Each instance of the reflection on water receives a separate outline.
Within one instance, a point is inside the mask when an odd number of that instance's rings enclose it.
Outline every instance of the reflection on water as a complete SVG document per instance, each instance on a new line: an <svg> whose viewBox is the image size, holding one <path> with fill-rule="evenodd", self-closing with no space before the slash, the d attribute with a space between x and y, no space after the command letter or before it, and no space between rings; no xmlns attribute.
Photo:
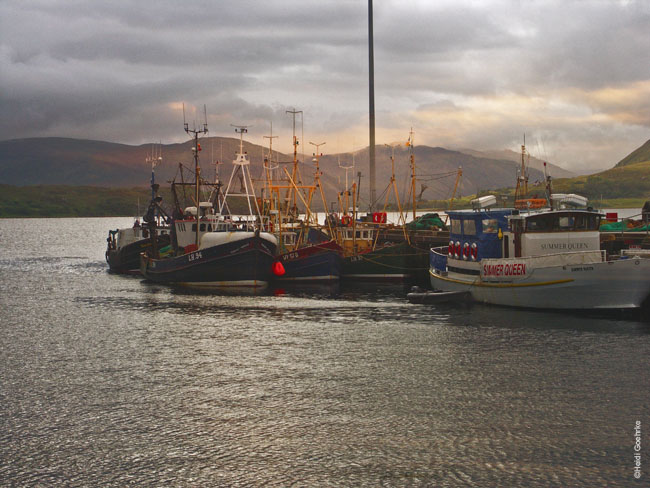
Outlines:
<svg viewBox="0 0 650 488"><path fill-rule="evenodd" d="M111 219L58 219L37 222L51 240L45 248L19 221L0 221L3 243L0 254L0 479L8 486L260 486L635 486L631 468L634 421L648 421L650 398L647 386L650 346L649 322L626 316L590 316L462 304L417 305L406 302L408 287L360 284L281 286L252 295L174 288L107 273L103 258L106 229L121 226Z"/></svg>

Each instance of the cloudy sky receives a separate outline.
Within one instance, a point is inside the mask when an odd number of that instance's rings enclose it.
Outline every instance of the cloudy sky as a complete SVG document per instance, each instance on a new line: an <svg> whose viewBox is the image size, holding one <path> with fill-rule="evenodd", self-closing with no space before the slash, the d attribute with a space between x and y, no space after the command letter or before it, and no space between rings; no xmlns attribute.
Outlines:
<svg viewBox="0 0 650 488"><path fill-rule="evenodd" d="M210 135L235 135L230 124L251 125L247 140L264 145L272 122L278 150L291 151L291 117L285 112L294 108L303 112L297 124L306 141L324 142L323 152L337 154L368 145L368 95L367 2L363 0L190 0L124 1L52 0L1 0L0 5L0 139L47 136L64 136L136 144L155 141L167 143L184 141L182 104L191 120L206 105ZM531 154L581 173L607 169L650 138L650 5L649 1L563 0L374 0L376 132L377 144L405 141L412 126L416 144L457 148L518 150L524 134Z"/></svg>

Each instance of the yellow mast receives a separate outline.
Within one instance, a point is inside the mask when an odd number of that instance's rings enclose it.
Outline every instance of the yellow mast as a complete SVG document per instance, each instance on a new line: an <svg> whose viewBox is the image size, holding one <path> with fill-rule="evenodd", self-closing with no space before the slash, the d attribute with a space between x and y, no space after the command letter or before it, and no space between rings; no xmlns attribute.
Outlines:
<svg viewBox="0 0 650 488"><path fill-rule="evenodd" d="M414 156L413 148L414 142L413 134L414 134L412 127L409 135L409 139L407 145L409 148L410 159L411 175L411 182L412 204L413 220L417 219L416 218L416 196L415 192L416 182L416 176Z"/></svg>
<svg viewBox="0 0 650 488"><path fill-rule="evenodd" d="M313 161L315 162L316 166L314 178L315 186L319 188L326 218L325 220L327 225L330 237L333 237L333 231L330 220L327 216L328 214L328 209L327 204L322 186L320 179L321 173L319 166L319 160L322 155L319 151L319 147L326 144L325 142L318 144L311 142L309 143L316 147L316 152L312 155L314 156ZM311 195L310 197L309 204L311 204ZM319 222L316 222L317 227Z"/></svg>
<svg viewBox="0 0 650 488"><path fill-rule="evenodd" d="M272 123L271 121L271 135L262 137L269 139L269 151L268 158L264 158L264 165L266 177L265 188L265 192L268 193L269 205L269 210L272 209L272 195L270 190L272 182L272 170L277 168L278 166L273 167L272 143L273 139L278 138L278 136L272 136Z"/></svg>
<svg viewBox="0 0 650 488"><path fill-rule="evenodd" d="M453 201L457 191L462 175L462 167L459 167L458 170L453 191L450 199L449 204L448 210L452 210ZM445 218L445 224L447 223L448 219L448 215L446 215Z"/></svg>
<svg viewBox="0 0 650 488"><path fill-rule="evenodd" d="M393 189L397 204L399 213L398 226L401 222L404 235L407 241L409 240L408 235L405 224L406 220L403 215L401 204L396 183L395 173L394 156L394 146L389 145L385 144L386 146L391 148L391 174L390 185ZM386 212L390 191L387 191L385 200L384 205L384 212ZM379 233L377 231L376 235L377 237Z"/></svg>
<svg viewBox="0 0 650 488"><path fill-rule="evenodd" d="M293 142L292 142L294 151L293 152L293 167L291 175L292 180L300 182L299 174L298 169L297 148L299 144L295 131L295 117L299 112L302 116L303 111L297 111L294 109L292 110L287 110L286 113L292 114L293 118ZM287 214L291 213L295 218L297 215L296 201L296 197L295 192L288 188L286 195L287 202L287 206L291 200L291 209L287 211ZM292 196L289 198L290 191Z"/></svg>

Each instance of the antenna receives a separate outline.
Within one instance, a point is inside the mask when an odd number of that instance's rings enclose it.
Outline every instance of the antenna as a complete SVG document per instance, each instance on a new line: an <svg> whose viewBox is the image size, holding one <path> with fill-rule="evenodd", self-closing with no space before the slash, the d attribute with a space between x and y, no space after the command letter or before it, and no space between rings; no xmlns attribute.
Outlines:
<svg viewBox="0 0 650 488"><path fill-rule="evenodd" d="M291 176L291 180L300 182L298 167L297 149L299 142L296 136L296 131L295 133L296 126L295 122L296 114L300 113L302 115L303 111L296 111L295 108L291 110L284 111L289 114L292 114L293 118L293 166ZM295 193L292 189L288 188L285 194L285 200L289 201L289 196L292 195L292 209L296 210L296 197Z"/></svg>
<svg viewBox="0 0 650 488"><path fill-rule="evenodd" d="M263 157L263 165L265 169L266 174L265 191L268 192L268 198L272 198L271 190L270 188L273 178L273 170L279 167L278 163L273 164L272 143L273 139L280 137L278 136L273 136L272 127L272 120L270 123L270 136L263 136L263 138L269 139L269 150L268 157Z"/></svg>
<svg viewBox="0 0 650 488"><path fill-rule="evenodd" d="M347 192L348 190L348 173L353 169L354 169L355 164L354 159L354 153L353 156L352 163L348 165L346 164L342 164L339 159L338 166L341 168L345 170L346 178L346 186L345 188Z"/></svg>
<svg viewBox="0 0 650 488"><path fill-rule="evenodd" d="M303 112L301 111L296 111L295 108L294 109L285 111L285 113L292 114L293 118L293 135L294 157L294 162L296 161L297 157L297 147L299 144L299 142L296 137L295 128L296 130L295 122L295 118L296 114L301 114L302 116Z"/></svg>
<svg viewBox="0 0 650 488"><path fill-rule="evenodd" d="M319 152L319 147L326 144L326 142L324 142L316 144L317 143L310 142L310 144L316 147L316 151L317 152L313 153L313 157L312 162L316 163L316 173L320 172L319 167L319 158L322 157L322 153Z"/></svg>
<svg viewBox="0 0 650 488"><path fill-rule="evenodd" d="M263 136L263 138L269 139L269 153L267 158L264 158L264 167L268 170L272 170L278 168L280 164L273 165L272 144L272 140L280 136L273 136L272 127L272 120L270 123L270 134L272 135L267 136Z"/></svg>
<svg viewBox="0 0 650 488"><path fill-rule="evenodd" d="M152 202L155 198L158 187L155 183L155 167L162 162L162 143L160 142L157 150L153 143L151 149L151 154L146 157L146 162L151 164L151 182L152 198Z"/></svg>
<svg viewBox="0 0 650 488"><path fill-rule="evenodd" d="M199 219L200 199L200 177L201 169L199 165L199 152L201 151L201 147L198 141L200 133L202 136L208 133L207 123L207 112L204 104L204 112L206 116L205 122L202 129L197 129L195 124L191 130L185 120L184 104L183 103L184 123L184 129L187 134L192 136L194 140L194 146L191 148L194 154L195 170L195 194L196 218ZM198 248L199 242L199 227L197 224L196 228L195 239L195 243Z"/></svg>
<svg viewBox="0 0 650 488"><path fill-rule="evenodd" d="M248 127L250 126L237 125L231 124L231 126L235 128L235 132L239 134L240 136L240 146L239 155L243 155L244 154L243 147L243 134L248 132Z"/></svg>
<svg viewBox="0 0 650 488"><path fill-rule="evenodd" d="M319 154L319 147L326 144L326 142L318 143L318 144L311 142L310 143L310 144L315 146L316 148L316 153L312 154L315 156L319 155L322 156L322 153Z"/></svg>

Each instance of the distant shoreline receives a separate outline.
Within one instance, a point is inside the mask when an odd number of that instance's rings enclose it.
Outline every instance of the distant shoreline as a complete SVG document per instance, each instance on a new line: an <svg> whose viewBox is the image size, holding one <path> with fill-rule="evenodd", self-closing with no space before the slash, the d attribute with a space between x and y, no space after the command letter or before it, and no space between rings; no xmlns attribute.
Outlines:
<svg viewBox="0 0 650 488"><path fill-rule="evenodd" d="M0 218L52 218L129 217L142 216L145 212L151 197L151 190L147 187L118 188L85 186L49 185L17 186L0 184ZM639 213L644 204L649 198L604 198L590 201L590 205L597 209L639 209ZM446 212L449 202L444 200L422 201L417 212ZM471 208L471 200L475 196L465 196L454 201L453 209ZM167 190L162 190L161 195L166 203L171 201L171 193ZM393 204L387 211L396 211ZM412 211L404 207L403 211L407 213ZM314 209L315 213L323 210Z"/></svg>

